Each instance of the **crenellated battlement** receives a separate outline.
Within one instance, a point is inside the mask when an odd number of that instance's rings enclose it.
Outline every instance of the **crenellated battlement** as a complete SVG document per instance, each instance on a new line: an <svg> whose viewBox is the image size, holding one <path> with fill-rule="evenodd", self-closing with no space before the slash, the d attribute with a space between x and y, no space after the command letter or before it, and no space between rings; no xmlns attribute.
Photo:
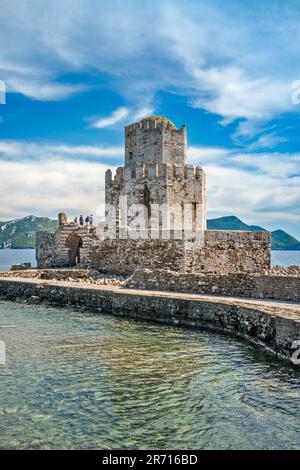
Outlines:
<svg viewBox="0 0 300 470"><path fill-rule="evenodd" d="M108 188L112 186L119 186L131 180L148 179L146 180L161 179L171 182L180 181L190 183L193 181L199 182L205 179L205 175L203 169L198 166L194 167L192 164L178 165L171 165L160 163L145 163L147 164L137 166L134 169L126 167L118 167L114 176L112 174L111 170L106 170L105 177L106 187Z"/></svg>
<svg viewBox="0 0 300 470"><path fill-rule="evenodd" d="M142 120L139 122L133 123L125 127L126 134L136 131L138 129L146 131L148 130L161 129L176 131L180 133L184 132L185 128L184 124L179 130L174 123L167 118L158 116L152 116Z"/></svg>

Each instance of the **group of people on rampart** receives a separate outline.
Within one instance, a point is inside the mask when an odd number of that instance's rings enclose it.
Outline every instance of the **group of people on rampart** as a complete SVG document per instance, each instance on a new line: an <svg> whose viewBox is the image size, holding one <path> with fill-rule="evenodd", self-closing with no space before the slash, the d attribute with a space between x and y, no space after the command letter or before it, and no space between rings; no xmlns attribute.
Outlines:
<svg viewBox="0 0 300 470"><path fill-rule="evenodd" d="M92 226L94 223L94 219L92 214L90 215L88 215L84 218L82 214L78 217L77 216L74 218L74 222L80 226L88 225Z"/></svg>

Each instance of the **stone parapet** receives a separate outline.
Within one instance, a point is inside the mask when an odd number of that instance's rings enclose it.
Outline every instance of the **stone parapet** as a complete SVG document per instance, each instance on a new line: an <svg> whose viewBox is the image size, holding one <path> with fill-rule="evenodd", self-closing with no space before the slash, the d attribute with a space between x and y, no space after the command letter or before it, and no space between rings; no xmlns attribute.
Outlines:
<svg viewBox="0 0 300 470"><path fill-rule="evenodd" d="M181 292L232 297L236 297L262 299L268 299L284 301L300 302L300 276L279 276L231 273L231 274L208 274L189 273L185 274L163 269L159 270L139 269L129 278L126 284L126 287L150 290L163 290L175 292Z"/></svg>

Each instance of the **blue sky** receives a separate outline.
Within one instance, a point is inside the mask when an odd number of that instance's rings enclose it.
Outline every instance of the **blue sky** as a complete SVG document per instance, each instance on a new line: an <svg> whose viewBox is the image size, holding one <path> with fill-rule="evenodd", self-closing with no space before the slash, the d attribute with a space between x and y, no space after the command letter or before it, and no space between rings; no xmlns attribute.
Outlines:
<svg viewBox="0 0 300 470"><path fill-rule="evenodd" d="M208 217L236 214L248 223L259 224L271 229L282 228L300 238L300 142L299 135L300 113L300 87L297 83L300 79L300 5L298 0L278 1L274 0L180 1L172 0L144 2L130 1L52 0L50 9L45 9L45 2L36 0L5 0L1 2L0 21L0 78L7 88L6 104L0 104L0 221L32 214L54 216L63 209L72 216L81 212L103 213L105 169L123 165L123 130L125 125L152 114L168 116L177 126L187 124L190 162L202 166L207 173Z"/></svg>

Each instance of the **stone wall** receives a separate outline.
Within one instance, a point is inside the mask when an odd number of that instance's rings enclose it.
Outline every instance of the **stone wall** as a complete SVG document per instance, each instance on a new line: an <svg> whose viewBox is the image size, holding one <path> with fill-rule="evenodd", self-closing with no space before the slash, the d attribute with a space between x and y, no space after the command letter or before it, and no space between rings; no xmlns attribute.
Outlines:
<svg viewBox="0 0 300 470"><path fill-rule="evenodd" d="M167 269L172 269L180 271L184 271L184 242L181 240L171 240L167 241L155 240L133 240L127 239L123 240L120 239L116 240L106 240L92 247L91 256L92 267L109 273L122 274L132 274L137 268L142 266L146 268L156 268L163 267Z"/></svg>
<svg viewBox="0 0 300 470"><path fill-rule="evenodd" d="M206 231L204 238L204 248L199 250L194 242L179 240L133 240L129 239L107 240L94 244L91 249L91 262L93 267L113 273L120 274L126 274L133 273L137 268L164 269L181 272L198 272L207 273L211 272L226 273L235 272L248 273L264 273L270 269L270 237L268 233L262 232L224 232Z"/></svg>
<svg viewBox="0 0 300 470"><path fill-rule="evenodd" d="M41 232L37 234L37 262L38 268L45 268L66 267L70 266L69 250L66 243L70 235L75 234L81 237L82 243L80 250L80 265L89 266L108 272L118 274L132 274L137 268L164 269L181 272L221 273L222 274L235 272L264 274L270 269L270 235L266 232L228 232L204 231L204 246L201 250L194 241L189 241L173 239L169 240L142 239L136 240L128 239L100 240L96 233L95 228L86 227L82 228L73 223L69 223L60 227L55 234Z"/></svg>
<svg viewBox="0 0 300 470"><path fill-rule="evenodd" d="M265 299L271 299L287 301L300 302L300 277L292 276L248 275L250 274L226 274L222 275L212 274L201 274L191 273L185 274L162 270L136 270L134 274L127 280L126 286L132 288L181 292L235 297Z"/></svg>
<svg viewBox="0 0 300 470"><path fill-rule="evenodd" d="M55 234L47 232L36 232L36 250L37 268L51 268L55 263L55 253L56 249L55 242Z"/></svg>
<svg viewBox="0 0 300 470"><path fill-rule="evenodd" d="M261 345L276 354L276 356L290 359L295 351L294 345L300 338L300 329L299 312L294 315L292 309L287 310L278 305L276 311L266 303L256 304L236 302L232 299L225 302L224 300L199 298L187 294L178 295L173 297L166 293L140 292L117 288L82 287L69 285L62 285L55 281L11 280L0 278L0 298L10 300L21 300L35 303L44 302L51 305L60 306L73 306L103 314L107 313L119 316L189 327L212 329L218 331L227 332Z"/></svg>
<svg viewBox="0 0 300 470"><path fill-rule="evenodd" d="M202 249L198 250L191 249L187 256L187 262L190 267L190 272L211 272L225 274L223 273L238 272L261 273L268 271L271 267L271 236L269 232L220 231L208 230L204 234L204 245Z"/></svg>

